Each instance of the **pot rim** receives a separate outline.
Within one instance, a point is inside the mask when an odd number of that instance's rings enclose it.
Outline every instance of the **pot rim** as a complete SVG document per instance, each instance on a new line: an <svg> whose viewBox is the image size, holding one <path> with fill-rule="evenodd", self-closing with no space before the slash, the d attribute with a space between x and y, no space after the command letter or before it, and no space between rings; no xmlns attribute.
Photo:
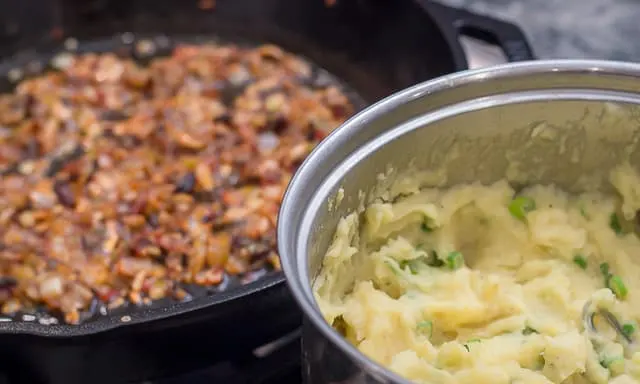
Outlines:
<svg viewBox="0 0 640 384"><path fill-rule="evenodd" d="M306 317L321 334L339 348L354 362L371 374L383 377L388 381L406 384L410 382L370 359L345 339L326 322L315 301L312 291L312 285L306 269L306 255L301 255L298 251L303 234L297 230L300 224L309 220L309 204L313 199L319 188L314 189L312 196L301 193L301 186L316 177L317 170L336 149L343 145L358 132L366 128L366 124L404 104L424 97L428 95L478 82L548 73L564 73L627 76L640 79L640 64L619 61L568 59L552 59L511 63L478 69L463 71L447 75L418 84L395 93L375 103L349 119L320 143L305 160L294 175L284 195L278 217L277 232L278 248L283 270L288 287ZM437 109L426 114L438 113ZM360 149L365 143L361 143L356 150Z"/></svg>

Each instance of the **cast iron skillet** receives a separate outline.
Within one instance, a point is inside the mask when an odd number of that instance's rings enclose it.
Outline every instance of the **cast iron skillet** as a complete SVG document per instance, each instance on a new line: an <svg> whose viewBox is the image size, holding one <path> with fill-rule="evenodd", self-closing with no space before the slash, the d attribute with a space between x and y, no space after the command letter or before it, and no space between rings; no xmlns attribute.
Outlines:
<svg viewBox="0 0 640 384"><path fill-rule="evenodd" d="M458 39L460 32L498 44L511 61L532 59L533 55L522 32L511 24L422 0L340 0L332 7L326 7L323 0L216 0L214 9L206 9L210 3L191 0L42 0L21 1L0 0L0 58L0 91L7 91L11 85L5 78L11 69L22 68L27 75L63 46L63 41L69 37L78 39L80 51L131 50L131 38L160 38L165 51L182 39L217 37L224 41L271 42L302 56L340 78L368 104L405 87L438 76L467 68L467 62ZM247 348L254 347L296 328L300 321L300 313L289 295L281 273L275 273L249 284L214 295L199 297L190 302L105 317L77 326L46 326L31 322L0 323L0 371L13 383L90 383L95 384L133 382L172 375L229 358Z"/></svg>

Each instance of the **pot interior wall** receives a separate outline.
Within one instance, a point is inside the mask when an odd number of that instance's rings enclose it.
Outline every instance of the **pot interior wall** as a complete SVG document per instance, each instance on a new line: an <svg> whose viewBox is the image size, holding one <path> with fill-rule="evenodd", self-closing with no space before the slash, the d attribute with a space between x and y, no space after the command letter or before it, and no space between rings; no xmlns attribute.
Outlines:
<svg viewBox="0 0 640 384"><path fill-rule="evenodd" d="M308 272L311 277L316 275L340 218L363 207L367 203L379 198L390 200L401 194L425 187L445 186L478 181L487 185L506 177L516 188L537 183L548 184L552 183L572 192L607 190L609 170L625 160L637 165L640 161L638 142L640 135L640 108L631 94L619 94L619 102L611 102L611 93L582 93L579 97L557 91L555 100L548 100L542 94L526 93L506 94L499 97L472 100L444 108L436 113L415 118L403 124L389 129L344 160L320 191L323 204L311 208L314 212L306 212L314 218L308 240Z"/></svg>

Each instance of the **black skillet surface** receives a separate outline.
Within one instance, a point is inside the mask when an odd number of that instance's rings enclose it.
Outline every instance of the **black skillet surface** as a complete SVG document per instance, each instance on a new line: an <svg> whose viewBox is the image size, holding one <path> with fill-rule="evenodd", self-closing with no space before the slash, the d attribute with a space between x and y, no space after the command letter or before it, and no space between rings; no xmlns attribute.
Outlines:
<svg viewBox="0 0 640 384"><path fill-rule="evenodd" d="M27 74L38 69L45 58L60 50L68 36L78 40L80 50L107 50L132 51L137 39L151 38L165 49L184 38L217 38L224 41L253 42L272 42L301 55L338 77L368 104L400 89L428 79L468 68L458 36L463 33L500 45L511 61L532 59L532 53L521 31L513 25L422 0L340 0L332 7L325 7L323 0L216 0L214 8L208 9L211 2L188 0L34 0L26 1L0 0L0 55L5 58L0 63L0 90L9 90L10 82L4 80L11 69L20 68ZM46 326L31 322L0 323L0 371L13 383L47 384L62 383L124 383L171 375L202 367L273 339L299 326L300 315L289 295L281 274L275 273L244 286L167 307L142 309L98 319L79 326Z"/></svg>

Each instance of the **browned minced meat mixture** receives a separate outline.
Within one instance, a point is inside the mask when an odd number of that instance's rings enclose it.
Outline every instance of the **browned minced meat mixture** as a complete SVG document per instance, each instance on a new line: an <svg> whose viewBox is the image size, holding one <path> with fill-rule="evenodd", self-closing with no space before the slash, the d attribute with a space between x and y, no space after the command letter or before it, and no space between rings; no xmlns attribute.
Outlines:
<svg viewBox="0 0 640 384"><path fill-rule="evenodd" d="M67 323L80 323L96 301L110 309L129 303L144 305L165 297L183 300L189 295L180 285L217 286L226 276L242 275L265 268L280 269L275 238L276 218L283 193L294 171L311 149L354 111L349 101L337 87L313 88L303 81L312 72L307 63L270 44L253 49L222 45L185 45L177 47L170 57L156 58L146 68L112 54L88 54L67 58L63 69L21 82L13 93L0 96L0 301L2 314L28 313L42 305L50 312L61 314ZM229 101L229 89L238 91Z"/></svg>

